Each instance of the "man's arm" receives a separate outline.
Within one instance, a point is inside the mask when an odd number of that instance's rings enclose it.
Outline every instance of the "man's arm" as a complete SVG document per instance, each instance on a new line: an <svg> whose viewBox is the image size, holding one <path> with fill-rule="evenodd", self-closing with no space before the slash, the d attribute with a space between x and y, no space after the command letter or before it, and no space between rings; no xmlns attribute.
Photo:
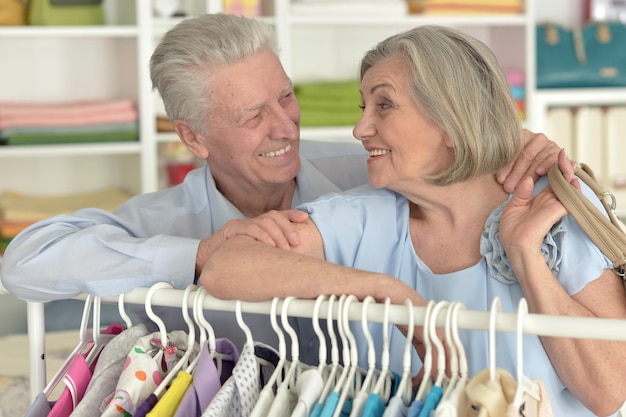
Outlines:
<svg viewBox="0 0 626 417"><path fill-rule="evenodd" d="M4 255L1 272L2 283L6 289L18 298L28 301L48 301L71 297L83 292L99 295L114 295L139 287L147 287L158 281L166 281L179 288L183 288L192 282L196 255L199 239L192 238L190 234L168 235L163 223L149 220L147 215L139 207L131 208L126 202L123 216L96 209L83 209L71 215L61 215L40 221L26 229L12 240Z"/></svg>

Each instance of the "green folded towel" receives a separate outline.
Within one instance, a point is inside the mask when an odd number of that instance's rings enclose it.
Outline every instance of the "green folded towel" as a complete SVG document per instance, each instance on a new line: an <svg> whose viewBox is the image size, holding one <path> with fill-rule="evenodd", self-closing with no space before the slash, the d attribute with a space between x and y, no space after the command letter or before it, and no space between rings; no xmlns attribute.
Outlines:
<svg viewBox="0 0 626 417"><path fill-rule="evenodd" d="M301 126L306 127L335 126L353 126L359 119L362 112L359 106L361 99L358 91L359 81L347 80L349 81L325 82L313 82L294 85L294 90L299 102L302 114L301 121Z"/></svg>

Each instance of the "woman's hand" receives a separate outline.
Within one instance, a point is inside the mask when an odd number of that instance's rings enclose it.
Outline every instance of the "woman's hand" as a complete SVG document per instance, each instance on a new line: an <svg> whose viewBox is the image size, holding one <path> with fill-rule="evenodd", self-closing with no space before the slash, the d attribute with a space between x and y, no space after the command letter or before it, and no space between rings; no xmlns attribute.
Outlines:
<svg viewBox="0 0 626 417"><path fill-rule="evenodd" d="M551 141L543 134L537 134L524 129L524 136L525 146L520 155L515 161L499 171L496 176L498 182L502 184L504 188L508 193L513 192L520 182L526 177L530 177L536 180L541 176L546 175L551 167L560 160L560 154L562 150L555 142ZM570 164L573 175L573 163L567 159Z"/></svg>
<svg viewBox="0 0 626 417"><path fill-rule="evenodd" d="M530 177L526 177L519 185L514 192L511 201L503 211L500 223L500 239L507 254L511 254L516 249L539 250L546 235L554 224L561 218L567 214L566 210L548 186L533 198L534 180ZM571 184L580 189L580 184L575 176L573 167L565 152L561 151L559 155L559 166L565 177Z"/></svg>

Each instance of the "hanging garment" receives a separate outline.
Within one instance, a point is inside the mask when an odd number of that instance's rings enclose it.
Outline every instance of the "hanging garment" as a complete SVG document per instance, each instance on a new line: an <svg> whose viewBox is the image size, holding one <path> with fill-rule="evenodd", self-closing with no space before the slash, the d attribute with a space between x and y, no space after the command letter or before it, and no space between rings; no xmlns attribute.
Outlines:
<svg viewBox="0 0 626 417"><path fill-rule="evenodd" d="M383 414L383 417L405 417L408 415L408 411L409 407L404 404L402 397L394 396L389 401L387 405Z"/></svg>
<svg viewBox="0 0 626 417"><path fill-rule="evenodd" d="M51 409L51 406L43 392L41 392L36 396L29 409L25 415L25 417L47 417Z"/></svg>
<svg viewBox="0 0 626 417"><path fill-rule="evenodd" d="M298 398L297 403L291 414L291 417L308 417L311 413L322 391L324 383L322 376L317 367L304 371L297 379L296 384L296 391L298 394Z"/></svg>
<svg viewBox="0 0 626 417"><path fill-rule="evenodd" d="M158 397L153 393L151 393L137 408L132 417L146 417L148 414L158 402ZM128 415L126 412L124 416Z"/></svg>
<svg viewBox="0 0 626 417"><path fill-rule="evenodd" d="M549 396L544 384L538 380L532 380L538 386L540 399L539 402L527 394L522 397L521 405L518 409L514 404L510 404L507 410L507 417L521 417L525 416L546 417L553 417L553 413Z"/></svg>
<svg viewBox="0 0 626 417"><path fill-rule="evenodd" d="M202 417L249 417L253 408L257 401L261 387L260 381L263 376L272 373L274 369L262 369L268 366L269 361L260 366L255 353L255 347L247 342L243 347L238 361L232 372L232 376L228 379L217 393L207 408L202 414Z"/></svg>
<svg viewBox="0 0 626 417"><path fill-rule="evenodd" d="M193 379L192 375L183 370L178 372L176 378L172 381L171 385L147 415L147 417L172 417L176 411L179 404L186 391L191 384Z"/></svg>
<svg viewBox="0 0 626 417"><path fill-rule="evenodd" d="M467 378L460 378L448 396L443 398L435 410L435 417L456 417L460 415L458 410L465 410L467 398L465 393L465 389L467 382Z"/></svg>
<svg viewBox="0 0 626 417"><path fill-rule="evenodd" d="M58 401L55 404L48 415L50 417L60 417L69 416L73 409L81 400L92 376L91 370L84 356L80 355L75 357L69 369L63 379L66 386Z"/></svg>
<svg viewBox="0 0 626 417"><path fill-rule="evenodd" d="M468 417L476 415L476 417L499 417L506 416L507 412L508 406L514 399L517 384L511 374L507 371L500 368L496 369L497 380L490 379L490 368L486 368L471 378L466 387L466 392L469 404L464 415ZM477 415L473 410L479 410Z"/></svg>
<svg viewBox="0 0 626 417"><path fill-rule="evenodd" d="M91 353L100 354L97 350L92 352L95 348L100 350L101 346L94 345L85 353L75 357L69 369L63 379L66 386L58 399L48 414L49 417L68 417L82 399L86 391L92 377L92 373L98 360L88 363L88 358ZM119 324L111 324L101 333L109 335L117 335L123 331L124 327Z"/></svg>
<svg viewBox="0 0 626 417"><path fill-rule="evenodd" d="M218 372L215 362L211 357L208 344L205 345L200 354L200 358L195 370L192 385L187 389L173 417L200 417L202 413L207 407L221 387L232 374L232 372L239 358L239 352L234 344L228 339L216 339L216 351L220 354L232 357L232 360L222 360L221 367L221 373Z"/></svg>
<svg viewBox="0 0 626 417"><path fill-rule="evenodd" d="M177 352L184 352L187 348L187 333L179 330L168 333L169 345L165 347L160 346L160 333L156 332L139 338L137 342L128 355L114 392L107 396L101 406L102 416L117 416L124 413L134 414L137 408L158 386L169 369L173 367L177 360Z"/></svg>
<svg viewBox="0 0 626 417"><path fill-rule="evenodd" d="M93 374L83 398L78 405L70 415L70 417L89 417L93 416L93 412L99 408L104 398L114 390L123 368L126 357L139 338L148 334L148 330L143 323L129 328L121 333L107 343L104 347L95 366Z"/></svg>

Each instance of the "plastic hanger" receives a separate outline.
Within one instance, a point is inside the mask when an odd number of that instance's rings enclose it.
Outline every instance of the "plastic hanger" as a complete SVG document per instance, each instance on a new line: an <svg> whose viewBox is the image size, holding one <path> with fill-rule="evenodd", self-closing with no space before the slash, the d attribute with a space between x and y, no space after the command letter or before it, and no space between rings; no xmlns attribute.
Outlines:
<svg viewBox="0 0 626 417"><path fill-rule="evenodd" d="M279 343L278 350L279 360L273 372L265 386L268 387L268 390L273 390L281 384L283 371L286 360L286 343L284 334L277 320L278 313L277 312L280 299L279 297L273 297L271 305L271 312L270 317L271 325L277 336Z"/></svg>
<svg viewBox="0 0 626 417"><path fill-rule="evenodd" d="M369 328L368 311L369 305L376 300L370 296L366 296L362 302L361 323L362 331L366 341L368 352L368 367L361 383L361 386L355 397L350 415L350 417L354 417L361 416L368 397L371 392L373 392L376 379L377 370L376 367L376 353L374 341Z"/></svg>
<svg viewBox="0 0 626 417"><path fill-rule="evenodd" d="M160 334L161 345L163 348L167 347L169 343L167 335L167 331L166 326L162 319L157 315L154 312L152 308L152 298L154 295L154 293L160 289L171 289L173 288L171 284L164 282L157 282L151 286L147 292L145 302L145 309L146 313L151 320L156 324Z"/></svg>
<svg viewBox="0 0 626 417"><path fill-rule="evenodd" d="M456 302L450 302L446 311L445 326L445 340L447 341L448 351L447 359L449 364L449 369L450 377L445 387L442 399L446 398L449 393L451 392L459 378L459 361L458 352L452 336L452 320L454 308L458 303Z"/></svg>
<svg viewBox="0 0 626 417"><path fill-rule="evenodd" d="M88 365L92 365L96 360L104 347L112 338L116 336L115 334L101 334L101 297L97 296L93 296L92 329L92 336L93 344L88 353L85 360Z"/></svg>
<svg viewBox="0 0 626 417"><path fill-rule="evenodd" d="M425 354L423 362L423 371L424 369L423 377L415 397L415 401L424 401L425 397L432 385L431 375L432 365L432 345L430 341L430 337L428 325L431 313L436 303L432 300L427 303L425 313L423 331L423 343L425 347Z"/></svg>
<svg viewBox="0 0 626 417"><path fill-rule="evenodd" d="M408 309L407 313L409 320L403 356L403 373L398 388L396 392L396 396L400 396L406 406L409 406L412 400L412 376L411 369L412 349L412 345L414 330L414 316L413 305L410 299L406 298L405 305Z"/></svg>
<svg viewBox="0 0 626 417"><path fill-rule="evenodd" d="M459 362L459 370L460 380L467 380L469 377L469 372L467 356L465 351L464 346L460 338L458 328L458 318L459 310L466 308L462 303L457 303L453 308L452 325L452 329L451 331L453 340L458 354Z"/></svg>
<svg viewBox="0 0 626 417"><path fill-rule="evenodd" d="M490 380L495 382L499 382L497 371L496 362L496 317L497 313L501 311L501 302L499 297L495 297L492 302L490 311L489 324L489 372Z"/></svg>
<svg viewBox="0 0 626 417"><path fill-rule="evenodd" d="M179 371L185 366L189 365L189 361L194 350L195 338L195 326L194 322L189 315L189 295L195 290L196 286L192 284L186 287L183 294L182 305L181 309L184 319L184 320L188 327L188 334L186 350L182 356L167 373L164 378L154 391L154 395L158 398L160 398L171 383L177 376Z"/></svg>
<svg viewBox="0 0 626 417"><path fill-rule="evenodd" d="M525 316L528 314L528 307L525 298L521 298L518 305L516 350L517 348L517 368L516 372L517 380L517 387L512 406L519 411L523 405L525 395L530 397L536 401L540 401L541 399L539 386L533 381L524 375L523 366L523 325ZM527 417L537 416L537 408L535 403L535 407L525 407L524 414Z"/></svg>
<svg viewBox="0 0 626 417"><path fill-rule="evenodd" d="M121 293L118 298L118 308L119 314L125 324L127 329L133 326L131 318L130 318L125 309L124 299L125 297L125 293Z"/></svg>
<svg viewBox="0 0 626 417"><path fill-rule="evenodd" d="M352 398L354 395L355 377L358 366L358 349L355 338L349 326L349 308L351 303L358 300L355 295L350 295L345 298L342 309L340 311L340 319L345 336L348 343L348 361L344 365L344 370L338 382L335 390L341 394L332 417L339 417L342 412L344 403L348 397Z"/></svg>
<svg viewBox="0 0 626 417"><path fill-rule="evenodd" d="M249 327L245 322L243 318L242 311L242 301L237 299L236 304L236 320L239 326L244 333L246 338L246 343L252 350L254 345L254 340L251 331Z"/></svg>
<svg viewBox="0 0 626 417"><path fill-rule="evenodd" d="M194 322L198 325L200 353L193 359L185 370L187 373L191 374L195 371L201 355L202 349L207 345L211 357L213 357L213 351L211 348L211 344L215 350L215 335L212 326L205 320L202 314L203 301L207 292L200 286L196 291L192 308L193 318ZM218 371L218 375L221 374L221 359L216 365Z"/></svg>
<svg viewBox="0 0 626 417"><path fill-rule="evenodd" d="M347 295L341 295L338 302L337 323L337 328L342 345L343 367L339 376L333 387L333 392L340 393L343 384L347 377L350 366L350 346L344 326L342 318L342 314L345 302L348 297Z"/></svg>
<svg viewBox="0 0 626 417"><path fill-rule="evenodd" d="M314 331L318 338L319 343L318 360L318 370L320 375L324 376L328 368L327 359L327 352L326 339L319 322L319 313L322 304L328 297L324 295L321 295L317 297L314 307L312 321Z"/></svg>
<svg viewBox="0 0 626 417"><path fill-rule="evenodd" d="M331 294L328 301L327 319L326 321L328 334L330 339L331 347L331 363L329 367L330 369L324 382L324 386L318 400L318 404L324 404L329 394L332 390L336 382L337 373L339 368L339 352L336 334L334 330L333 321L333 305L337 299L336 295Z"/></svg>
<svg viewBox="0 0 626 417"><path fill-rule="evenodd" d="M383 343L381 355L381 370L375 385L373 393L378 395L385 404L388 400L391 392L391 387L389 383L392 374L389 370L390 361L389 346L389 315L391 300L387 297L385 300L382 333L383 339Z"/></svg>
<svg viewBox="0 0 626 417"><path fill-rule="evenodd" d="M63 379L70 367L75 357L79 355L84 351L86 347L93 343L93 332L89 332L89 322L93 300L93 296L87 295L85 299L79 332L79 341L75 347L65 360L63 364L44 388L42 392L45 397L47 398L58 384Z"/></svg>
<svg viewBox="0 0 626 417"><path fill-rule="evenodd" d="M295 382L297 374L297 370L300 368L299 353L299 342L297 333L289 323L288 320L288 305L296 298L292 296L284 298L281 314L281 323L284 329L290 337L291 343L291 363L284 381L282 385L286 384L286 387L295 387Z"/></svg>
<svg viewBox="0 0 626 417"><path fill-rule="evenodd" d="M434 385L438 387L442 387L446 378L446 352L443 343L439 337L438 337L436 325L438 315L442 309L449 306L449 303L445 301L440 301L433 308L428 323L431 342L435 347L437 351L437 376L435 380Z"/></svg>
<svg viewBox="0 0 626 417"><path fill-rule="evenodd" d="M281 299L279 296L272 299L270 310L270 319L271 325L278 338L278 353L279 359L270 377L260 392L256 403L252 410L250 417L255 417L268 416L271 410L271 406L275 401L275 395L282 385L283 379L283 374L286 362L287 353L285 337L277 319L278 315L278 305Z"/></svg>
<svg viewBox="0 0 626 417"><path fill-rule="evenodd" d="M368 308L371 303L376 301L373 297L367 296L362 303L362 311L361 320L362 330L367 343L368 351L368 368L367 373L362 383L360 391L365 393L371 391L373 387L374 377L376 373L376 354L374 341L369 328L369 322L367 316Z"/></svg>

